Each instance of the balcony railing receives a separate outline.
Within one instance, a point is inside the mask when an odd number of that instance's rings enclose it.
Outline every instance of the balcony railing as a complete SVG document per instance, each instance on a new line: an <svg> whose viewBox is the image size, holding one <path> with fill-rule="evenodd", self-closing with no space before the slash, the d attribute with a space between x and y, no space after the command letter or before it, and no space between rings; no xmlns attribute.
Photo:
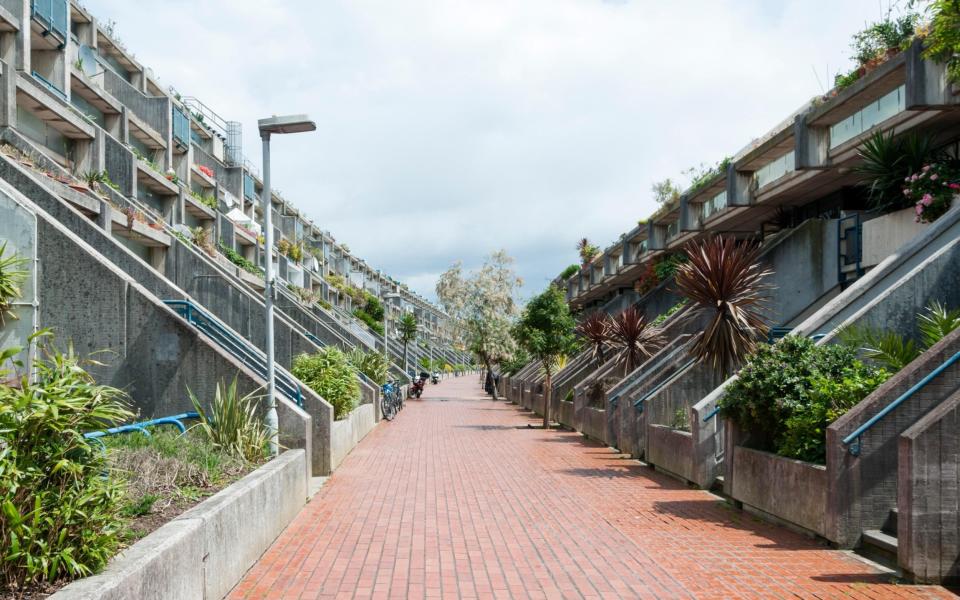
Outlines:
<svg viewBox="0 0 960 600"><path fill-rule="evenodd" d="M791 151L763 166L754 173L754 180L758 189L760 189L789 173L795 171L795 151Z"/></svg>
<svg viewBox="0 0 960 600"><path fill-rule="evenodd" d="M845 119L830 127L830 147L834 148L847 141L867 131L873 127L905 110L905 86L901 86L873 102Z"/></svg>
<svg viewBox="0 0 960 600"><path fill-rule="evenodd" d="M68 17L67 0L31 0L31 17L43 25L48 32L52 32L56 34L65 42L68 34Z"/></svg>
<svg viewBox="0 0 960 600"><path fill-rule="evenodd" d="M172 115L172 125L174 141L183 148L188 148L191 140L191 131L189 118L182 110L174 105Z"/></svg>
<svg viewBox="0 0 960 600"><path fill-rule="evenodd" d="M701 218L704 222L711 216L723 210L727 205L727 194L725 190L712 197L701 205Z"/></svg>
<svg viewBox="0 0 960 600"><path fill-rule="evenodd" d="M253 179L248 173L244 173L243 181L244 195L246 198L252 201L258 201L258 196L255 189L255 184Z"/></svg>

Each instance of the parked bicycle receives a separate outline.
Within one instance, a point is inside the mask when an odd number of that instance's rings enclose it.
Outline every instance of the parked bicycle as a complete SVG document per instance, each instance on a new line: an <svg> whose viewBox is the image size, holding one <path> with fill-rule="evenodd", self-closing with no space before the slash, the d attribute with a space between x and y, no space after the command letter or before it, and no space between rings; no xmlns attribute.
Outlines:
<svg viewBox="0 0 960 600"><path fill-rule="evenodd" d="M404 406L404 401L398 380L386 382L382 387L381 408L384 419L392 420L395 416Z"/></svg>

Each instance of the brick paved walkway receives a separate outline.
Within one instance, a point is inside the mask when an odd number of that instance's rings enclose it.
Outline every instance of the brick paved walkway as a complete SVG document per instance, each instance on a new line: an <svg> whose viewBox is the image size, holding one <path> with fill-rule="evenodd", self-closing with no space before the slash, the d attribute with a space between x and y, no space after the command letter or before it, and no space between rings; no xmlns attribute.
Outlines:
<svg viewBox="0 0 960 600"><path fill-rule="evenodd" d="M573 433L526 428L540 421L512 406L480 396L476 377L464 377L429 387L423 401L412 401L394 422L380 424L349 457L234 591L230 598L642 598L841 598L948 597L947 591L936 587L895 586L860 560L729 508L706 492L693 490Z"/></svg>

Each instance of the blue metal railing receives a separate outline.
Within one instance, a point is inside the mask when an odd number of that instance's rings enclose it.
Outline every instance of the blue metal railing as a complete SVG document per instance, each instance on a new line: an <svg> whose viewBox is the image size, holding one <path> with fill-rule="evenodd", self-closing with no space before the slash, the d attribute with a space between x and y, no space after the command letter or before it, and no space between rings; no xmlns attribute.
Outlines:
<svg viewBox="0 0 960 600"><path fill-rule="evenodd" d="M58 34L63 41L59 46L62 48L67 38L68 30L68 21L67 0L31 0L31 17L43 25L45 29L44 36L51 32Z"/></svg>
<svg viewBox="0 0 960 600"><path fill-rule="evenodd" d="M861 439L864 434L891 412L955 363L960 359L960 352L953 355L915 384L871 418L842 440L842 444L848 447L850 454L854 456L859 456L861 449Z"/></svg>
<svg viewBox="0 0 960 600"><path fill-rule="evenodd" d="M255 183L253 178L248 174L244 172L243 182L243 186L244 196L248 199L252 201L258 201L258 196L255 189Z"/></svg>
<svg viewBox="0 0 960 600"><path fill-rule="evenodd" d="M219 345L261 377L265 378L267 373L266 357L248 341L229 331L223 324L190 301L182 300L165 300L164 302L192 325L215 341ZM275 386L278 391L299 406L303 406L303 393L295 378L280 366L275 366Z"/></svg>
<svg viewBox="0 0 960 600"><path fill-rule="evenodd" d="M198 413L193 411L170 416L157 418L149 420L102 430L85 433L84 438L95 441L103 447L103 443L101 438L111 435L124 433L139 432L147 436L151 435L147 428L167 424L175 425L181 433L186 433L186 428L182 421L189 419L195 419L199 417Z"/></svg>
<svg viewBox="0 0 960 600"><path fill-rule="evenodd" d="M174 141L184 148L189 147L191 136L190 119L180 108L174 106L172 110L172 132Z"/></svg>
<svg viewBox="0 0 960 600"><path fill-rule="evenodd" d="M717 416L721 409L719 405L717 405L716 407L703 418L703 422L707 422L716 416Z"/></svg>
<svg viewBox="0 0 960 600"><path fill-rule="evenodd" d="M66 102L69 101L64 91L57 87L55 84L48 80L36 71L32 71L32 76L41 83L58 97Z"/></svg>

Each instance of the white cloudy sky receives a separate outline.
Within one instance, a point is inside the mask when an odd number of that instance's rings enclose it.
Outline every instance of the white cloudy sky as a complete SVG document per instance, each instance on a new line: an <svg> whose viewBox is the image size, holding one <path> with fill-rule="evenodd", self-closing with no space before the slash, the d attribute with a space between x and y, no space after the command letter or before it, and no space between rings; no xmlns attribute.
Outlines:
<svg viewBox="0 0 960 600"><path fill-rule="evenodd" d="M359 255L430 297L437 275L456 259L471 267L500 246L514 255L531 294L576 258L575 241L584 235L604 247L652 210L650 183L701 162L714 162L759 136L823 88L830 73L847 66L849 35L882 14L879 0L168 0L146 3L127 0L86 0L87 7L102 20L115 20L120 38L163 82L204 101L227 119L243 121L245 153L259 164L255 119L272 114L307 112L318 122L318 132L277 139L274 145L274 186Z"/></svg>

